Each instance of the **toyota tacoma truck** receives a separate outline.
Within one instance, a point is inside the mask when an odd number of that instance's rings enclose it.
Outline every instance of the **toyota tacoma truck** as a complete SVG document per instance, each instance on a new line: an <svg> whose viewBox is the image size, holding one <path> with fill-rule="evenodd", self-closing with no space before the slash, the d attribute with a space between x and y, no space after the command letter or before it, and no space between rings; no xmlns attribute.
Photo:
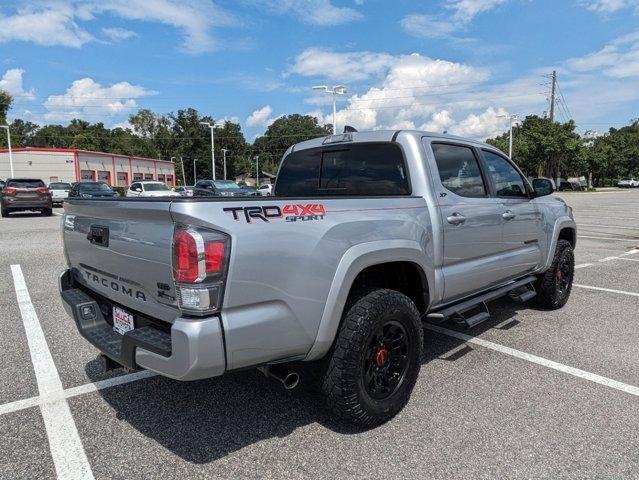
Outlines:
<svg viewBox="0 0 639 480"><path fill-rule="evenodd" d="M508 157L490 145L456 137L417 131L376 131L335 134L293 145L285 152L278 173L273 197L212 197L68 199L62 221L64 247L68 268L59 278L60 297L81 334L101 352L108 368L147 369L177 380L197 380L255 367L292 389L299 381L299 372L309 371L332 413L364 428L380 424L395 416L406 404L417 379L424 347L422 322L437 323L447 322L470 328L490 318L486 302L507 295L518 301L535 300L541 308L558 309L566 303L572 288L576 228L571 208L553 194L553 183L547 179L528 180Z"/></svg>

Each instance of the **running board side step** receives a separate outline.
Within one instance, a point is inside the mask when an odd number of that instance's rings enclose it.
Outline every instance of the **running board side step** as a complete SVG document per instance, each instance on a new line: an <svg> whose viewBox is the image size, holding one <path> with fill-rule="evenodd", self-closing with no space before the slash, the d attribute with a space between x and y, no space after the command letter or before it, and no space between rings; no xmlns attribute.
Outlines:
<svg viewBox="0 0 639 480"><path fill-rule="evenodd" d="M441 323L453 317L459 323L469 328L489 319L490 315L486 303L509 294L514 299L521 302L526 301L534 297L536 293L532 284L536 281L536 277L529 276L522 279L499 288L487 292L435 312L427 313L426 319L434 323ZM467 317L463 314L473 309L480 310Z"/></svg>

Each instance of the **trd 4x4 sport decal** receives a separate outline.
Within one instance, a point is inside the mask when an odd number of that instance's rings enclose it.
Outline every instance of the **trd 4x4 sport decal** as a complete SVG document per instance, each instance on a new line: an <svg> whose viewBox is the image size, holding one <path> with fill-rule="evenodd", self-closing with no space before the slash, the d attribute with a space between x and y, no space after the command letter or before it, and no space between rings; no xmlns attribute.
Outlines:
<svg viewBox="0 0 639 480"><path fill-rule="evenodd" d="M268 222L272 219L284 218L288 222L320 220L324 218L326 211L323 204L286 204L281 209L278 205L262 206L228 207L222 210L226 212L230 212L233 216L234 220L239 221L244 218L247 223L252 223L252 220L257 219Z"/></svg>

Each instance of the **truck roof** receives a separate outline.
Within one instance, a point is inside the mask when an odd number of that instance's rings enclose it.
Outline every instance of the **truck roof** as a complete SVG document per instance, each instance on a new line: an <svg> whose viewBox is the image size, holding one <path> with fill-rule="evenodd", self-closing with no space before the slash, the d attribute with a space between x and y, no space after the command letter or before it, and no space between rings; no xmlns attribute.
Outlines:
<svg viewBox="0 0 639 480"><path fill-rule="evenodd" d="M480 141L458 136L440 133L417 130L373 130L367 131L344 133L334 135L324 136L298 143L289 148L285 155L291 152L319 147L328 144L338 144L344 142L389 142L394 140L400 133L404 135L410 135L418 137L431 137L437 139L452 141L461 141L474 144L478 146L493 148L492 146ZM334 138L334 141L329 140Z"/></svg>

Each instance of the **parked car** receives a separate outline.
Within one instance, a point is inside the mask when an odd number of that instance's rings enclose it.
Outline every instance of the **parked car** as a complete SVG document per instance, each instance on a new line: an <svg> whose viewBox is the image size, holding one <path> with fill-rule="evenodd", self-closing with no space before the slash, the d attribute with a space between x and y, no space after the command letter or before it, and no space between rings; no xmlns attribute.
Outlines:
<svg viewBox="0 0 639 480"><path fill-rule="evenodd" d="M422 319L432 323L451 322L468 329L491 318L486 302L507 295L521 303L534 298L542 309L560 309L568 300L573 282L576 227L571 210L562 199L553 196L553 182L537 178L530 184L506 155L490 145L457 137L413 131L374 131L327 136L303 142L287 150L280 166L274 197L252 199L194 198L168 203L121 201L113 210L76 198L64 203L63 240L68 268L59 279L62 301L83 336L103 353L107 367L144 368L177 380L203 379L253 367L293 389L306 364L334 415L366 428L388 421L406 405L422 364L423 335ZM432 383L428 389L447 388Z"/></svg>
<svg viewBox="0 0 639 480"><path fill-rule="evenodd" d="M178 192L171 190L165 183L157 181L140 181L132 183L126 193L126 197L177 197L182 195Z"/></svg>
<svg viewBox="0 0 639 480"><path fill-rule="evenodd" d="M238 185L235 181L229 180L200 180L195 184L193 196L197 197L222 196L224 197L229 196L248 196L257 195L257 193L252 189Z"/></svg>
<svg viewBox="0 0 639 480"><path fill-rule="evenodd" d="M273 195L273 185L271 184L267 184L260 186L257 190L258 193L263 196L269 196Z"/></svg>
<svg viewBox="0 0 639 480"><path fill-rule="evenodd" d="M52 182L48 184L48 188L52 196L53 206L61 206L63 202L68 196L71 189L71 184L66 182Z"/></svg>
<svg viewBox="0 0 639 480"><path fill-rule="evenodd" d="M175 187L174 191L178 193L182 196L188 197L192 197L194 188L193 186L178 186L176 187Z"/></svg>
<svg viewBox="0 0 639 480"><path fill-rule="evenodd" d="M5 181L0 179L0 191L5 187L6 183Z"/></svg>
<svg viewBox="0 0 639 480"><path fill-rule="evenodd" d="M110 198L119 197L118 193L115 191L104 182L84 181L72 184L72 187L69 192L68 198Z"/></svg>
<svg viewBox="0 0 639 480"><path fill-rule="evenodd" d="M565 180L561 179L560 182L558 189L560 191L579 191L583 190L583 189L579 181L575 181Z"/></svg>
<svg viewBox="0 0 639 480"><path fill-rule="evenodd" d="M639 187L639 180L638 180L633 177L626 177L622 179L617 183L617 187L622 188L634 188Z"/></svg>
<svg viewBox="0 0 639 480"><path fill-rule="evenodd" d="M2 217L7 217L11 212L24 211L40 211L44 216L52 216L52 201L51 194L42 180L38 179L20 178L15 179L7 179L0 199L0 212Z"/></svg>

